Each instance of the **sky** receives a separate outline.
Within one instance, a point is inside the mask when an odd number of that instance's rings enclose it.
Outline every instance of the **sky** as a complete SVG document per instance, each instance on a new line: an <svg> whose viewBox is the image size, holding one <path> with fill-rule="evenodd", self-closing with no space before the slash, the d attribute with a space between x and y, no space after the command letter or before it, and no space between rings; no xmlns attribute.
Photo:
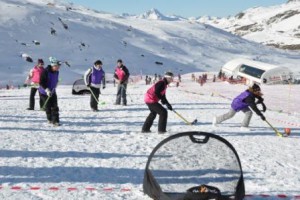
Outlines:
<svg viewBox="0 0 300 200"><path fill-rule="evenodd" d="M101 11L105 11L110 13L119 14L125 13L132 14L141 14L153 8L157 9L165 15L179 15L183 17L197 17L206 15L220 17L234 16L240 12L249 8L259 6L269 6L281 4L287 2L287 0L223 0L72 0L68 1L71 2Z"/></svg>

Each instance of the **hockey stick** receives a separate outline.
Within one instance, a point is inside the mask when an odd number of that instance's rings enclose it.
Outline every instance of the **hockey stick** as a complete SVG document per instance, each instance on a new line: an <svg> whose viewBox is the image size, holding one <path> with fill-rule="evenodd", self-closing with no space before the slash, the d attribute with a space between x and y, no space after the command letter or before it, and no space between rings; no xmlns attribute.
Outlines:
<svg viewBox="0 0 300 200"><path fill-rule="evenodd" d="M285 136L285 135L281 133L274 127L266 120L265 120L268 125L274 130L277 136L281 137Z"/></svg>
<svg viewBox="0 0 300 200"><path fill-rule="evenodd" d="M89 86L89 89L93 97L97 103L98 105L102 105L106 103L103 101L104 102L100 102L96 97L91 88Z"/></svg>
<svg viewBox="0 0 300 200"><path fill-rule="evenodd" d="M128 95L130 99L131 102L133 102L132 98L130 94L130 93L127 92L127 90L124 85L120 84L121 86L125 91Z"/></svg>
<svg viewBox="0 0 300 200"><path fill-rule="evenodd" d="M281 133L274 127L265 119L264 121L274 130L276 135L280 137L286 136L285 135ZM249 106L249 109L253 112L254 112L252 108Z"/></svg>
<svg viewBox="0 0 300 200"><path fill-rule="evenodd" d="M197 119L196 119L192 122L188 122L186 119L173 109L171 110L179 117L188 125L193 125L197 123Z"/></svg>
<svg viewBox="0 0 300 200"><path fill-rule="evenodd" d="M52 96L48 96L43 106L42 105L42 110L45 110L46 108L46 106L48 102L51 97Z"/></svg>
<svg viewBox="0 0 300 200"><path fill-rule="evenodd" d="M54 90L57 89L55 88L57 87L53 88L51 92L51 96L48 96L43 106L42 107L43 110L45 110L48 102L50 99Z"/></svg>

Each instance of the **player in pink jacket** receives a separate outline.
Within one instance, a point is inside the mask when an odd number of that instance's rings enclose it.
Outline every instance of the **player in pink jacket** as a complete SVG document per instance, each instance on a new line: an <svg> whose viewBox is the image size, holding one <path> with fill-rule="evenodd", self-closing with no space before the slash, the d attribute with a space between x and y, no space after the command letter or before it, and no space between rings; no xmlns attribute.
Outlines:
<svg viewBox="0 0 300 200"><path fill-rule="evenodd" d="M150 129L157 114L159 115L158 132L159 133L163 133L167 132L166 129L168 113L166 109L159 103L160 100L162 104L166 105L169 110L173 110L171 105L166 98L166 91L168 84L172 82L173 80L173 76L174 76L172 72L166 72L163 79L157 82L146 92L144 100L150 111L150 113L147 118L142 128L142 133L147 133L151 132Z"/></svg>
<svg viewBox="0 0 300 200"><path fill-rule="evenodd" d="M44 62L42 59L38 59L37 65L33 67L30 71L28 76L27 79L28 83L29 81L31 82L30 85L31 86L30 97L29 108L26 109L29 110L34 110L35 104L35 95L39 87L40 79L40 77L42 73L44 70ZM43 104L42 98L40 98L40 108L42 108ZM40 92L39 95L40 97Z"/></svg>
<svg viewBox="0 0 300 200"><path fill-rule="evenodd" d="M117 64L114 75L114 79L117 84L117 93L115 105L120 105L122 98L122 105L126 106L127 104L127 96L126 94L128 81L130 74L128 68L124 65L122 60L118 58L117 63Z"/></svg>

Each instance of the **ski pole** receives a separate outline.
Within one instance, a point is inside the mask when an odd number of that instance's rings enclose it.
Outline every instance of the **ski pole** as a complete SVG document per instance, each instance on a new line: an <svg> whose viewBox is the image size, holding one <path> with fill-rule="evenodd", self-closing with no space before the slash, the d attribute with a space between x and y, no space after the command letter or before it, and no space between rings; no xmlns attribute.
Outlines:
<svg viewBox="0 0 300 200"><path fill-rule="evenodd" d="M186 124L191 125L195 124L197 121L197 119L196 119L192 122L188 122L185 118L173 109L171 110L186 123Z"/></svg>
<svg viewBox="0 0 300 200"><path fill-rule="evenodd" d="M284 135L281 133L274 127L266 120L265 120L268 125L275 131L276 135L280 136L281 137Z"/></svg>

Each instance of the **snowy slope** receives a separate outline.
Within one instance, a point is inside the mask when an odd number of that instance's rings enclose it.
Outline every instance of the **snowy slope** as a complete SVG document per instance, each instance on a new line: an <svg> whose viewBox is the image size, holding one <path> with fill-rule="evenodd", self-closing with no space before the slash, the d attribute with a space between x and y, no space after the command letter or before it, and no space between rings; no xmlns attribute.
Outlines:
<svg viewBox="0 0 300 200"><path fill-rule="evenodd" d="M147 74L162 73L170 69L175 73L185 73L197 71L218 71L228 60L239 57L254 59L288 67L294 70L299 62L299 55L266 47L243 39L207 25L192 20L177 20L141 19L131 16L119 16L59 1L37 0L1 0L0 5L0 32L1 36L0 45L0 70L0 87L10 84L14 85L23 84L29 70L33 67L33 63L26 62L20 55L27 54L35 61L39 58L43 58L47 62L48 56L54 56L63 61L68 61L71 67L63 66L61 70L62 84L71 84L76 79L81 77L84 72L95 60L99 59L103 61L106 72L113 72L116 60L122 58L132 74ZM51 35L51 30L56 30L55 34Z"/></svg>
<svg viewBox="0 0 300 200"><path fill-rule="evenodd" d="M216 18L202 17L197 21L203 22L241 36L246 39L271 46L279 47L285 49L300 49L300 1L290 1L284 4L274 6L266 7L257 7L251 8L237 14L236 16L227 18Z"/></svg>
<svg viewBox="0 0 300 200"><path fill-rule="evenodd" d="M277 112L285 106L280 104L289 93L289 85L282 86L282 94L275 102L272 96L278 93L277 86L264 86L263 90L268 108L266 115L270 122L282 132L284 127L291 127L292 135L288 138L280 138L275 135L273 130L256 115L251 119L251 132L241 132L239 127L243 116L242 112L216 128L212 128L211 123L213 116L225 113L229 108L231 99L247 87L240 85L229 85L225 83L208 83L201 87L196 83L190 81L190 76L185 76L180 87L170 87L167 91L167 97L174 108L187 119L191 121L197 118L199 123L194 126L188 126L170 111L167 128L168 133L164 135L157 134L157 119L153 125L151 134L144 134L140 133L142 125L149 112L143 101L143 95L148 87L142 82L128 87L128 107L112 105L115 99L116 88L109 84L100 97L102 104L98 113L92 112L89 108L89 96L71 96L71 86L58 86L58 101L62 126L58 127L53 127L47 124L45 113L40 111L25 111L28 104L29 89L11 90L0 90L0 138L1 142L0 157L0 199L97 199L110 200L127 199L133 200L150 199L142 193L143 174L147 159L153 148L163 139L178 132L191 131L200 131L213 132L225 138L236 148L241 160L245 178L246 194L257 195L246 200L257 200L263 198L258 194L267 194L271 197L263 199L278 199L277 194L286 194L291 199L300 192L299 147L300 133L299 114L289 115L285 112ZM300 110L298 103L296 107L290 107L294 110ZM283 122L294 123L294 127ZM298 85L292 89L299 91ZM183 161L176 165L184 165Z"/></svg>

